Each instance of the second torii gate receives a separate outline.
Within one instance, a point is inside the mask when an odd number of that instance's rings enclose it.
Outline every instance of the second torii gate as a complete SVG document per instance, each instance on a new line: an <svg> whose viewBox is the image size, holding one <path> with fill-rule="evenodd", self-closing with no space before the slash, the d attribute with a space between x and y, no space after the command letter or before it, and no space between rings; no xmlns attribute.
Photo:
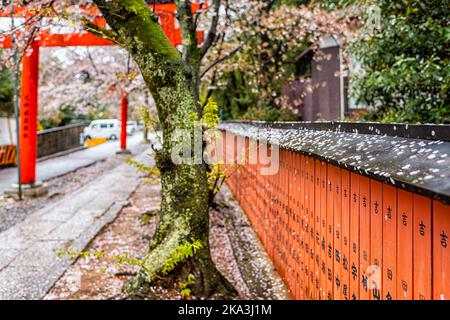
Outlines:
<svg viewBox="0 0 450 320"><path fill-rule="evenodd" d="M66 34L53 34L46 32L41 32L38 37L31 42L30 47L31 50L30 54L24 54L22 61L21 90L20 99L20 117L19 136L20 142L21 184L32 186L36 183L37 135L38 97L39 63L39 47L91 46L110 46L116 44L108 40L100 38L90 33ZM176 6L173 2L164 4L148 5L159 17L161 25L167 37L175 47L182 44L181 30L175 24ZM128 105L128 98L125 92L121 92L121 148L126 150L126 129ZM27 7L16 7L14 11L14 16L28 17L32 15L27 9ZM13 41L12 37L7 37L0 41L0 48L7 48L13 46ZM96 18L95 23L101 27L105 27L106 23L103 18ZM8 8L0 11L0 17L11 17ZM99 13L98 9L94 7L86 7L82 9L88 10L92 13ZM196 13L200 8L200 4L194 3L191 10ZM200 43L203 42L203 31L198 31L198 38Z"/></svg>

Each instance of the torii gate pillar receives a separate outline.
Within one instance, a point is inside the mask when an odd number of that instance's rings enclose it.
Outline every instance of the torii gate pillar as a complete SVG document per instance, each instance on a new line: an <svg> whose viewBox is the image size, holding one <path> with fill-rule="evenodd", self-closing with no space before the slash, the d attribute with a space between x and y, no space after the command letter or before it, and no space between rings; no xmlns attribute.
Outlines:
<svg viewBox="0 0 450 320"><path fill-rule="evenodd" d="M20 170L22 189L22 196L29 197L38 197L47 194L48 190L46 186L36 181L37 138L38 93L39 65L39 45L37 41L33 41L30 45L29 49L24 54L22 61L21 89L20 102L20 118L19 131L20 153ZM19 186L14 184L11 189L5 190L5 194L13 197L17 197L19 193Z"/></svg>
<svg viewBox="0 0 450 320"><path fill-rule="evenodd" d="M22 184L31 186L35 184L36 180L37 139L38 90L39 68L39 47L37 42L34 40L30 47L30 51L24 53L22 64L21 91L20 104L20 123L19 136L20 142L21 180Z"/></svg>
<svg viewBox="0 0 450 320"><path fill-rule="evenodd" d="M128 94L124 91L126 90L122 90L121 93L121 128L120 143L121 149L116 153L121 154L128 154L132 153L127 149L127 131L128 107Z"/></svg>

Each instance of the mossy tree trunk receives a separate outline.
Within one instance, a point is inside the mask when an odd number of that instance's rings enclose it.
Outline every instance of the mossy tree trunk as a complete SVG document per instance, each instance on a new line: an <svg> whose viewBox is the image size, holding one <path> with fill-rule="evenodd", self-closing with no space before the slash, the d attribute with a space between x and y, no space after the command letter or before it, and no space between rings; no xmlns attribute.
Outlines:
<svg viewBox="0 0 450 320"><path fill-rule="evenodd" d="M172 46L159 25L157 17L147 6L143 0L94 0L112 30L101 30L97 28L95 32L111 38L130 52L138 65L149 90L155 101L163 133L163 147L156 155L156 162L161 174L162 194L160 222L148 253L145 258L145 272L141 272L140 282L152 283L164 264L181 244L192 239L201 240L203 247L186 263L186 268L196 276L196 283L192 288L195 295L207 297L215 293L227 295L233 294L234 290L218 271L211 259L209 247L208 188L206 164L186 164L176 165L171 161L172 146L172 135L176 129L188 130L194 138L194 125L190 116L193 112L197 112L198 86L193 78L198 73L200 54L191 44L190 49L194 51L184 57ZM192 19L186 12L178 13L180 19Z"/></svg>

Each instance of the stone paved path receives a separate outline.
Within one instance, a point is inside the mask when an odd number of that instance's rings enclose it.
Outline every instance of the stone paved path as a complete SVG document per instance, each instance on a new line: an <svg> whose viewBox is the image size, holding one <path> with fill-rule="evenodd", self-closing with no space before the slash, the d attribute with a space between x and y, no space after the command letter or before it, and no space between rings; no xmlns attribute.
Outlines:
<svg viewBox="0 0 450 320"><path fill-rule="evenodd" d="M41 299L73 261L72 257L59 255L67 249L76 250L83 250L100 229L115 218L139 183L139 175L133 167L123 164L61 200L38 211L33 213L25 220L0 234L0 299ZM136 159L143 161L148 157L141 153Z"/></svg>

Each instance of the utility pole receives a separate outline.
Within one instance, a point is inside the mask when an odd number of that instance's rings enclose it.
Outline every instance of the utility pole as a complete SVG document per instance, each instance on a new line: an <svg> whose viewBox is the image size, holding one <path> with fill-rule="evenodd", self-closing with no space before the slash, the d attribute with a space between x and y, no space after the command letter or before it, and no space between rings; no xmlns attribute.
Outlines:
<svg viewBox="0 0 450 320"><path fill-rule="evenodd" d="M13 88L14 92L14 110L16 126L16 151L18 175L18 194L19 200L22 200L22 193L21 172L20 149L20 140L19 107L18 84L18 80L19 66L17 54L17 47L15 47L16 41L14 29L15 29L14 12L14 0L11 3L10 11L11 13L11 27L12 31L13 52L14 70L13 74L14 74Z"/></svg>

